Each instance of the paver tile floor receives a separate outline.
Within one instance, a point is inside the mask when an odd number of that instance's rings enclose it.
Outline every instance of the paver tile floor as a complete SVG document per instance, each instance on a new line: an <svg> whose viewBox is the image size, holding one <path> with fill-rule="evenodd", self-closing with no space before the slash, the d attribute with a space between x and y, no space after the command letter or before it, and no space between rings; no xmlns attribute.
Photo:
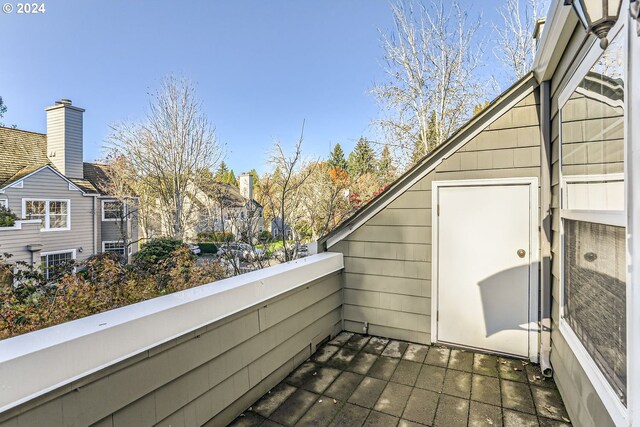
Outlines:
<svg viewBox="0 0 640 427"><path fill-rule="evenodd" d="M539 367L524 361L436 345L428 346L343 332L336 338L320 347L312 357L248 409L230 425L237 426L405 426L455 427L460 426L489 426L518 427L525 426L558 427L571 425L560 395L552 379L542 378Z"/></svg>

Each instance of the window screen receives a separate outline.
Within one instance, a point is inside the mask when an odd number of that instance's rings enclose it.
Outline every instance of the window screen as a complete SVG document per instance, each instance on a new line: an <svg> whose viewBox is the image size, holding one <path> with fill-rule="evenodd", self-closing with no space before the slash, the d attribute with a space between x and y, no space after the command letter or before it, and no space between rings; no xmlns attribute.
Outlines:
<svg viewBox="0 0 640 427"><path fill-rule="evenodd" d="M621 227L565 219L564 251L565 319L582 343L622 401L626 405L626 322L625 229Z"/></svg>

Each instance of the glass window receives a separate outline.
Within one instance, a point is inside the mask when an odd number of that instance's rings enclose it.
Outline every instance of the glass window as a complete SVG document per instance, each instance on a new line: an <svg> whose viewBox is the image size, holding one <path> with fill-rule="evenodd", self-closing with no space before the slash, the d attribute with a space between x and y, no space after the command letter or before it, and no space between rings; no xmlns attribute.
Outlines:
<svg viewBox="0 0 640 427"><path fill-rule="evenodd" d="M622 402L626 404L626 296L625 237L624 227L570 220L565 220L564 248L565 252L564 281L565 318L588 352L619 396Z"/></svg>
<svg viewBox="0 0 640 427"><path fill-rule="evenodd" d="M123 243L118 241L119 242L103 242L103 252L112 252L117 253L123 256L125 255L125 247Z"/></svg>
<svg viewBox="0 0 640 427"><path fill-rule="evenodd" d="M49 204L49 228L67 228L68 224L67 222L68 216L67 207L67 202L57 201L50 201Z"/></svg>
<svg viewBox="0 0 640 427"><path fill-rule="evenodd" d="M626 263L624 215L625 205L624 178L624 94L623 43L619 36L614 38L598 60L589 70L561 107L561 215L563 223L563 249L562 320L575 335L622 403L626 404L627 397L626 384Z"/></svg>
<svg viewBox="0 0 640 427"><path fill-rule="evenodd" d="M623 55L621 37L616 37L599 59L582 80L562 108L562 126L561 130L562 146L563 209L579 210L620 211L624 210L624 110Z"/></svg>
<svg viewBox="0 0 640 427"><path fill-rule="evenodd" d="M103 201L103 220L118 220L122 219L124 215L123 206L122 202L118 201Z"/></svg>
<svg viewBox="0 0 640 427"><path fill-rule="evenodd" d="M44 255L40 258L44 269L45 278L49 279L62 272L66 270L70 265L70 264L73 259L73 251L65 252Z"/></svg>
<svg viewBox="0 0 640 427"><path fill-rule="evenodd" d="M69 207L67 201L39 200L25 200L25 217L28 219L41 219L41 228L49 230L62 229L69 229Z"/></svg>

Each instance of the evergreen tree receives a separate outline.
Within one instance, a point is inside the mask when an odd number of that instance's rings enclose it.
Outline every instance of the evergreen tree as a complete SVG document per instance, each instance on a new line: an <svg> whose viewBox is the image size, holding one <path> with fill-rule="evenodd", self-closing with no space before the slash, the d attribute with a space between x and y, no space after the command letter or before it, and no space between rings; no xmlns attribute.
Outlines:
<svg viewBox="0 0 640 427"><path fill-rule="evenodd" d="M414 165L420 161L426 154L426 148L424 142L420 139L416 139L414 142L411 155L411 164Z"/></svg>
<svg viewBox="0 0 640 427"><path fill-rule="evenodd" d="M376 157L372 148L366 138L361 137L356 144L353 151L350 153L348 161L348 172L354 179L368 173L376 173Z"/></svg>
<svg viewBox="0 0 640 427"><path fill-rule="evenodd" d="M339 143L337 143L334 147L330 155L328 162L330 168L338 168L345 171L349 168L348 167L347 162L344 156L344 153Z"/></svg>
<svg viewBox="0 0 640 427"><path fill-rule="evenodd" d="M233 185L237 187L238 183L233 170L229 169L225 162L222 161L216 172L214 177L215 181L229 184Z"/></svg>
<svg viewBox="0 0 640 427"><path fill-rule="evenodd" d="M225 162L223 161L222 161L219 166L214 177L216 181L223 182L225 182L229 172L229 170Z"/></svg>
<svg viewBox="0 0 640 427"><path fill-rule="evenodd" d="M224 182L237 187L239 186L237 179L236 179L234 171L231 169L228 173L226 178Z"/></svg>
<svg viewBox="0 0 640 427"><path fill-rule="evenodd" d="M259 177L257 172L255 169L251 169L249 172L253 179L253 184L256 189L259 185Z"/></svg>
<svg viewBox="0 0 640 427"><path fill-rule="evenodd" d="M383 185L388 183L395 179L396 172L388 145L385 145L382 151L378 164L378 174Z"/></svg>

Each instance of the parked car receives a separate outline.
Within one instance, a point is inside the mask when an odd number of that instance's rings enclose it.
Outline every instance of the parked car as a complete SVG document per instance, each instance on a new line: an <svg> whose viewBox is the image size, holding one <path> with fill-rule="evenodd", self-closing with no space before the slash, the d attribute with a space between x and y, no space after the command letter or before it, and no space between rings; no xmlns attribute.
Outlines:
<svg viewBox="0 0 640 427"><path fill-rule="evenodd" d="M243 260L249 260L262 259L265 257L265 253L263 249L254 248L250 245L245 243L227 243L220 246L217 253L217 256L226 257L237 257Z"/></svg>
<svg viewBox="0 0 640 427"><path fill-rule="evenodd" d="M305 244L301 244L297 246L297 257L300 258L305 257L309 255L308 246Z"/></svg>
<svg viewBox="0 0 640 427"><path fill-rule="evenodd" d="M186 244L194 255L199 255L201 254L201 250L199 246L197 244L191 243L186 243Z"/></svg>

